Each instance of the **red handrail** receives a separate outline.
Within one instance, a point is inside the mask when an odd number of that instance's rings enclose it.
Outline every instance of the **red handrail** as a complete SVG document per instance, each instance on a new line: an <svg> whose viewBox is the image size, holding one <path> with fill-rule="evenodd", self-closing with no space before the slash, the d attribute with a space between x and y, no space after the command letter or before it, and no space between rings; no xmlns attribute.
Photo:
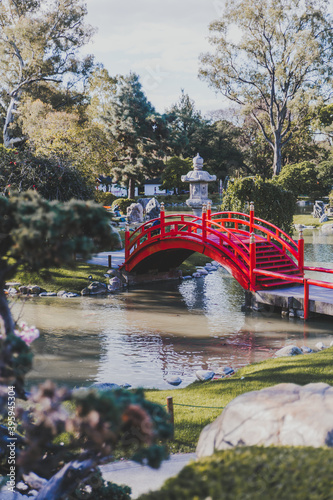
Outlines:
<svg viewBox="0 0 333 500"><path fill-rule="evenodd" d="M320 268L304 266L304 241L302 237L297 243L287 234L272 223L254 216L253 209L250 215L239 212L220 212L212 214L210 220L205 212L202 218L186 214L177 214L165 215L164 210L161 210L160 219L153 219L139 226L132 234L127 230L125 234L125 269L127 259L134 255L140 249L150 244L152 240L157 240L180 236L186 236L203 242L216 247L224 247L223 252L232 259L243 272L248 273L250 280L250 288L253 292L256 286L255 281L255 275L263 275L278 278L285 281L304 285L304 319L308 319L309 307L309 285L333 289L333 283L292 275L256 268L255 255L255 249L256 241L261 238L264 240L264 236L254 235L253 231L258 231L266 235L268 241L274 240L282 247L282 251L288 251L298 262L298 266L301 272L306 271L324 272L333 274L333 269ZM241 237L250 236L251 229L251 238L247 246ZM239 229L240 225L246 226L249 230ZM159 224L151 226L155 220L159 220ZM226 223L235 225L233 227L225 227Z"/></svg>

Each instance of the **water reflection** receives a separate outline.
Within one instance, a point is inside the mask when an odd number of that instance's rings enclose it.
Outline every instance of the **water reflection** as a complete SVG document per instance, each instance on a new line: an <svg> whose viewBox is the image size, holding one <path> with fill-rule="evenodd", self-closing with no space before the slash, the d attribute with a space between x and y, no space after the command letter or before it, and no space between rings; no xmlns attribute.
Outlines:
<svg viewBox="0 0 333 500"><path fill-rule="evenodd" d="M201 368L214 370L227 365L238 367L270 357L276 349L288 343L313 346L319 340L327 342L331 340L331 322L323 320L306 323L297 319L281 319L276 313L246 314L240 311L245 296L243 290L231 276L221 269L203 278L164 285L157 285L103 298L80 298L74 299L40 298L27 301L23 310L23 319L41 329L41 336L33 345L35 356L34 370L29 374L29 383L33 384L50 377L69 386L88 385L96 381L105 381L144 387L170 388L165 379L170 375L179 375L183 380L181 387L195 380L195 371ZM13 307L15 315L20 309L20 304L16 303Z"/></svg>

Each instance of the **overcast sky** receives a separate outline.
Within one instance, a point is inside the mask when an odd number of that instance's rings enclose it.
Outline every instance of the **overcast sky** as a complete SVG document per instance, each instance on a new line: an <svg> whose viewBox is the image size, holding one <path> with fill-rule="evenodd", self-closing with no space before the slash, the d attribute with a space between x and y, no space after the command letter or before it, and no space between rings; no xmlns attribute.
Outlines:
<svg viewBox="0 0 333 500"><path fill-rule="evenodd" d="M86 49L88 53L93 53L97 61L102 63L111 75L121 74L126 75L131 71L138 73L145 93L158 112L163 112L177 101L183 88L195 102L198 109L204 113L220 109L226 106L222 96L218 96L209 88L207 83L198 79L199 57L200 53L208 51L210 46L207 40L209 23L221 16L224 2L219 0L86 0L88 11L87 22L98 29L93 41Z"/></svg>

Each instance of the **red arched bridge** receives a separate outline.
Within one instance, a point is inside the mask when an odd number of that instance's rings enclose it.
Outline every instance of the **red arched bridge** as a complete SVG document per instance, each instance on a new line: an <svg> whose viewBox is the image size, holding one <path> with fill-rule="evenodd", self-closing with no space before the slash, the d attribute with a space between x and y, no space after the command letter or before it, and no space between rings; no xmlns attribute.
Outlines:
<svg viewBox="0 0 333 500"><path fill-rule="evenodd" d="M254 216L253 204L249 214L234 212L218 212L212 214L210 209L202 212L202 218L187 214L165 215L163 206L159 218L144 223L131 233L127 230L125 234L125 261L121 269L127 273L146 274L152 270L163 272L176 268L194 252L201 253L218 262L231 273L244 289L254 292L258 290L277 288L293 284L304 284L304 317L307 318L307 306L309 299L309 284L333 288L333 283L322 282L304 278L304 270L327 272L333 273L333 270L304 267L304 241L301 234L298 241L293 240L289 235L274 225Z"/></svg>

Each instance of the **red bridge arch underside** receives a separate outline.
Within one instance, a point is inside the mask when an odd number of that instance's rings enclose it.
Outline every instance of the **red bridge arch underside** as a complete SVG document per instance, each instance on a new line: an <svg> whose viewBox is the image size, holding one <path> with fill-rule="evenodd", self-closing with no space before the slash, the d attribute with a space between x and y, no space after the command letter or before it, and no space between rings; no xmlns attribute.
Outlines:
<svg viewBox="0 0 333 500"><path fill-rule="evenodd" d="M224 247L218 248L199 241L194 241L183 236L181 239L176 237L162 240L151 241L149 246L147 246L140 251L129 257L126 262L127 272L140 274L144 274L154 270L158 272L165 272L178 267L192 254L196 252L203 254L212 259L220 263L240 284L246 290L250 288L250 282L247 270L239 267L234 261L231 256L224 252Z"/></svg>

